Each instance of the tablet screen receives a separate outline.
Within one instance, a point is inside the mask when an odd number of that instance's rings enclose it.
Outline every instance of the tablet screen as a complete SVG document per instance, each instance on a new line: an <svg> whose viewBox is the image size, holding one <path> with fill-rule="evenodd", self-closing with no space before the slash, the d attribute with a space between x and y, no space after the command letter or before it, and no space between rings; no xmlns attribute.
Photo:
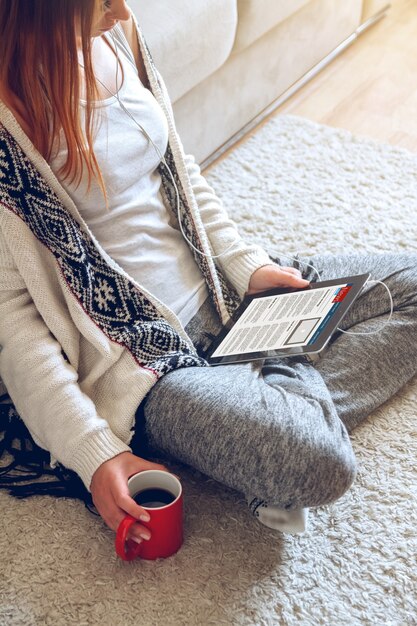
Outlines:
<svg viewBox="0 0 417 626"><path fill-rule="evenodd" d="M243 360L245 356L252 355L255 359L263 355L269 356L271 352L306 353L320 349L324 345L359 292L369 275L370 274L311 284L307 289L270 291L248 298L231 328L223 332L216 344L210 352L210 360L217 362L225 358L229 362L229 357L238 356Z"/></svg>

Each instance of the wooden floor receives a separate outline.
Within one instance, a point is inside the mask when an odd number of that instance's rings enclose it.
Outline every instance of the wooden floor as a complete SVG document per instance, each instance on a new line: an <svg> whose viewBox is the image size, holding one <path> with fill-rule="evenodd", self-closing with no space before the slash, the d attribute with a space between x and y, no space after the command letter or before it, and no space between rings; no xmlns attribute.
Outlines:
<svg viewBox="0 0 417 626"><path fill-rule="evenodd" d="M366 31L348 48L291 98L277 109L249 134L257 131L261 125L277 114L294 114L323 124L346 129L356 134L403 147L417 153L417 0L391 0L391 7L385 17Z"/></svg>

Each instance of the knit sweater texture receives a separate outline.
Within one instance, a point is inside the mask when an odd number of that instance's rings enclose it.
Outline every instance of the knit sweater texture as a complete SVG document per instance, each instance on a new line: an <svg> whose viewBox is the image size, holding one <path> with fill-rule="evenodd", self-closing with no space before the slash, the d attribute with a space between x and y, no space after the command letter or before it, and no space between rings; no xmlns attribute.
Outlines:
<svg viewBox="0 0 417 626"><path fill-rule="evenodd" d="M74 204L46 162L22 130L11 111L0 100L0 375L4 386L37 445L49 452L51 467L59 463L76 472L88 490L94 473L101 464L130 448L136 409L160 377L179 367L209 366L197 354L191 340L173 312L131 277L108 256L94 237ZM209 293L223 323L227 322L239 304L254 271L272 260L259 246L246 244L240 237L233 221L229 219L220 201L202 175L193 157L185 155L175 124L170 100L162 78L155 67L139 27L135 20L136 32L151 91L167 116L169 140L165 158L174 176L179 192L182 224L188 239L206 255L222 255L216 259L193 252L194 258L206 281ZM175 189L166 167L162 163L158 168L161 175L164 204L177 225ZM121 26L116 26L113 33L122 41Z"/></svg>

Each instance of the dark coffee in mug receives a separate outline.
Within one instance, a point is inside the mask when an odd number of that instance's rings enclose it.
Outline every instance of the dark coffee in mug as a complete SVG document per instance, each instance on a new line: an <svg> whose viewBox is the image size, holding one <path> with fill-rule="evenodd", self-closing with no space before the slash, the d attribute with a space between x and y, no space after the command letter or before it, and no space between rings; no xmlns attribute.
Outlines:
<svg viewBox="0 0 417 626"><path fill-rule="evenodd" d="M144 506L150 512L150 520L142 523L152 532L149 540L138 543L129 540L129 529L139 520L131 515L126 515L122 520L117 528L115 545L117 555L125 561L130 561L136 558L151 560L170 557L178 551L183 541L183 493L180 480L173 474L164 470L144 470L129 477L127 483L129 493L139 506Z"/></svg>
<svg viewBox="0 0 417 626"><path fill-rule="evenodd" d="M171 503L175 500L175 496L167 490L159 488L147 488L137 493L133 497L136 503L144 507L151 508L157 508L165 506Z"/></svg>

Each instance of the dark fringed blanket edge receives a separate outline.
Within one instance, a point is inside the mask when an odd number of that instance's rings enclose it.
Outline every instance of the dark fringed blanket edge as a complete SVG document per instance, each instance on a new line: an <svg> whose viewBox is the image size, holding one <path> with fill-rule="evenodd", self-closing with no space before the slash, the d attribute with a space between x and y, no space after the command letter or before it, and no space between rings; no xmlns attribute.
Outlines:
<svg viewBox="0 0 417 626"><path fill-rule="evenodd" d="M6 393L0 397L0 488L8 491L9 495L21 499L37 495L47 495L55 497L64 497L82 500L89 511L94 514L98 515L93 503L91 495L77 474L71 470L58 463L54 469L50 467L50 454L35 443L26 426L15 408L11 399Z"/></svg>

